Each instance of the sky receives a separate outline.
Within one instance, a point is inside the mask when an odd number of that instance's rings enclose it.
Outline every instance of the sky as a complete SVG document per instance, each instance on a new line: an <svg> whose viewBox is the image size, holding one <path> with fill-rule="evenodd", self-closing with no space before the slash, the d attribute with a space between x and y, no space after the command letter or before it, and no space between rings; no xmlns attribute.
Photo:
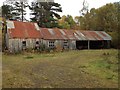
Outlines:
<svg viewBox="0 0 120 90"><path fill-rule="evenodd" d="M80 15L79 11L83 8L82 7L83 0L55 0L55 2L59 2L57 3L61 4L63 12L62 11L61 15L68 15L69 14L73 16L73 17L78 16ZM98 8L104 5L106 5L106 3L111 3L120 1L120 0L85 0L87 1L89 10L92 8Z"/></svg>
<svg viewBox="0 0 120 90"><path fill-rule="evenodd" d="M79 11L83 8L82 7L83 0L54 0L54 2L61 4L62 10L63 10L62 13L58 13L62 16L63 15L72 15L73 17L77 16L81 16L80 15ZM85 0L87 1L89 10L92 8L98 8L102 6L108 4L106 3L111 3L120 1L120 0ZM0 0L0 6L4 3L2 2L6 0ZM30 11L27 9L28 12L27 17L28 19L30 17L29 14ZM29 0L29 2L32 1L34 0Z"/></svg>

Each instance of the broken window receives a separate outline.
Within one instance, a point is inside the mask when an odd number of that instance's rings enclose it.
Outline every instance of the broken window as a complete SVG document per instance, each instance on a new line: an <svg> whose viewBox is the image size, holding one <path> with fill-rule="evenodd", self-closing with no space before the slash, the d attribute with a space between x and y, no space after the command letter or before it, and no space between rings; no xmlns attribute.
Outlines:
<svg viewBox="0 0 120 90"><path fill-rule="evenodd" d="M54 49L55 47L55 42L53 41L49 41L49 47L50 49Z"/></svg>
<svg viewBox="0 0 120 90"><path fill-rule="evenodd" d="M68 48L68 41L66 40L64 40L63 45L64 50L65 49Z"/></svg>
<svg viewBox="0 0 120 90"><path fill-rule="evenodd" d="M22 41L22 49L25 50L26 48L26 41Z"/></svg>
<svg viewBox="0 0 120 90"><path fill-rule="evenodd" d="M35 49L39 50L40 49L40 45L39 41L36 41L35 48Z"/></svg>

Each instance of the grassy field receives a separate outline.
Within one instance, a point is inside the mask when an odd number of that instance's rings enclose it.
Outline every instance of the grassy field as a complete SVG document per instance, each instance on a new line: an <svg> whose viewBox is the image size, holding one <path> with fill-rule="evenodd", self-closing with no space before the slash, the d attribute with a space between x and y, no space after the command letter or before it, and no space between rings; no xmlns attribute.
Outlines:
<svg viewBox="0 0 120 90"><path fill-rule="evenodd" d="M0 53L0 87L3 87L2 86L2 56L1 51ZM2 50L2 30L0 30L0 51ZM0 89L1 89L2 88L0 88Z"/></svg>
<svg viewBox="0 0 120 90"><path fill-rule="evenodd" d="M2 65L3 63L3 73L2 71L3 77L3 88L10 88L8 87L17 88L43 88L91 88L117 88L118 86L118 51L114 49L109 49L111 50L88 50L72 51L55 53L43 54L34 54L28 53L16 55L4 55L3 53Z"/></svg>

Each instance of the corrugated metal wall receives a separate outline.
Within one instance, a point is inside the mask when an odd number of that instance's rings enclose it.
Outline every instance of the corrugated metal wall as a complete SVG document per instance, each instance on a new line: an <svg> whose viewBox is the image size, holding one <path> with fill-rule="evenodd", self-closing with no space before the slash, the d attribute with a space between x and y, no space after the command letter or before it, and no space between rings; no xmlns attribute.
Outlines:
<svg viewBox="0 0 120 90"><path fill-rule="evenodd" d="M22 51L23 47L23 41L27 42L26 43L26 48L31 49L35 48L36 41L41 42L41 40L39 39L8 39L8 45L7 45L10 52L15 52Z"/></svg>

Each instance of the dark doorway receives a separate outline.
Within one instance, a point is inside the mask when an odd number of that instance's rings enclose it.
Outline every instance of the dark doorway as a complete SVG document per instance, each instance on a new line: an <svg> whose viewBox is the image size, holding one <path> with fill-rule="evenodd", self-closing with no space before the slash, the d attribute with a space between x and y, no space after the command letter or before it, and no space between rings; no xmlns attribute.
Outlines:
<svg viewBox="0 0 120 90"><path fill-rule="evenodd" d="M88 41L76 41L76 48L80 50L81 49L88 49Z"/></svg>
<svg viewBox="0 0 120 90"><path fill-rule="evenodd" d="M25 50L26 50L26 41L22 41L22 49Z"/></svg>
<svg viewBox="0 0 120 90"><path fill-rule="evenodd" d="M89 41L89 42L88 44L88 41L76 41L76 48L80 50L81 49L89 49L87 48L92 49L105 49L110 48L111 44L111 42L106 40L100 40L96 41ZM88 45L89 44L89 48Z"/></svg>
<svg viewBox="0 0 120 90"><path fill-rule="evenodd" d="M36 41L35 48L35 50L39 50L40 48L40 46L39 41Z"/></svg>
<svg viewBox="0 0 120 90"><path fill-rule="evenodd" d="M104 41L90 41L90 49L101 49L105 48L104 43Z"/></svg>

